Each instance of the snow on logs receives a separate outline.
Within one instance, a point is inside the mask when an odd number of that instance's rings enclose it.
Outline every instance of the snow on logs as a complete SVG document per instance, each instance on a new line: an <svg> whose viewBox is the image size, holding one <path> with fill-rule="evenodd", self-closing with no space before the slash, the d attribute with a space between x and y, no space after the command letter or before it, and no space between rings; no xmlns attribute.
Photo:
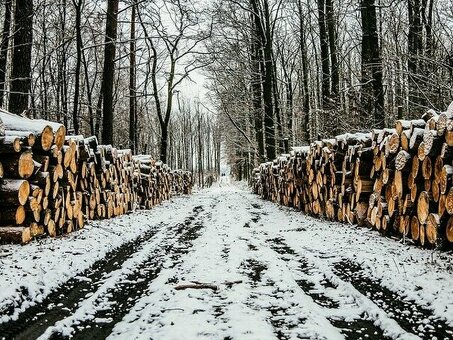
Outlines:
<svg viewBox="0 0 453 340"><path fill-rule="evenodd" d="M190 194L192 189L192 177L190 173L181 170L173 171L165 164L156 161L147 155L134 156L129 149L119 150L109 145L99 145L96 137L67 136L65 127L61 124L38 119L30 119L0 110L0 200L2 207L0 214L0 243L27 243L33 238L45 235L53 237L65 234L84 227L86 220L103 219L121 215L139 208L148 209L176 194Z"/></svg>
<svg viewBox="0 0 453 340"><path fill-rule="evenodd" d="M433 110L426 112L420 120L397 120L394 128L376 129L370 133L344 134L334 138L314 142L308 146L293 148L290 154L283 155L271 162L263 163L255 170L253 188L255 193L268 200L299 209L309 214L326 217L332 220L363 225L376 229L383 234L389 234L412 240L422 246L439 247L453 243L453 102L445 112L437 113Z"/></svg>

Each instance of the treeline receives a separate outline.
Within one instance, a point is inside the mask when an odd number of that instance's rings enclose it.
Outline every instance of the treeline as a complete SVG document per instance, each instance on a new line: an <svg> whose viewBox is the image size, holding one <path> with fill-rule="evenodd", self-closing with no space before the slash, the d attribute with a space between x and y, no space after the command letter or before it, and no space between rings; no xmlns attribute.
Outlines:
<svg viewBox="0 0 453 340"><path fill-rule="evenodd" d="M452 99L453 79L453 15L451 2L446 0L364 0L350 1L328 0L214 0L207 3L195 0L159 0L153 1L127 0L3 0L0 5L0 106L12 112L60 122L78 134L95 135L105 144L111 143L147 153L168 163L173 168L183 165L200 174L218 173L222 141L228 161L245 174L259 162L272 159L289 147L346 132L392 125L396 118L412 119L431 108L442 111ZM200 78L200 71L208 79L211 102L204 102L191 80Z"/></svg>
<svg viewBox="0 0 453 340"><path fill-rule="evenodd" d="M211 36L211 19L206 10L198 8L193 1L167 0L149 1L129 0L125 1L113 0L5 0L0 3L0 106L13 113L60 122L75 134L94 135L103 143L131 148L135 153L146 153L169 164L172 168L183 167L195 173L205 174L214 173L219 166L220 154L220 130L215 119L207 118L211 115L200 102L197 91L190 91L192 73L210 63L205 56L205 43Z"/></svg>
<svg viewBox="0 0 453 340"><path fill-rule="evenodd" d="M328 0L220 0L214 2L213 8L218 19L209 47L214 60L209 67L217 108L225 121L231 123L233 137L226 140L231 161L235 162L237 172L249 169L248 163L270 160L290 146L306 144L320 138L328 138L340 133L393 125L395 119L412 119L431 108L442 111L452 99L453 69L453 15L451 2L442 0L370 0L350 1Z"/></svg>

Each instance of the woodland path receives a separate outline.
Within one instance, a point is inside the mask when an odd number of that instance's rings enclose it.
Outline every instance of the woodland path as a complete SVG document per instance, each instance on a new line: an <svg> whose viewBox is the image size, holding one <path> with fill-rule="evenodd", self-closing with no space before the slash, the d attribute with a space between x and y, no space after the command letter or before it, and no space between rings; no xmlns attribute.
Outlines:
<svg viewBox="0 0 453 340"><path fill-rule="evenodd" d="M225 184L219 187L201 191L190 197L181 197L148 211L94 224L86 230L64 239L47 239L24 246L4 246L0 252L0 337L21 339L73 337L77 339L284 339L417 339L447 339L453 337L453 276L451 254L426 251L382 237L372 230L318 220L259 199L244 187ZM175 290L177 286L192 281L214 284L216 289L191 289Z"/></svg>

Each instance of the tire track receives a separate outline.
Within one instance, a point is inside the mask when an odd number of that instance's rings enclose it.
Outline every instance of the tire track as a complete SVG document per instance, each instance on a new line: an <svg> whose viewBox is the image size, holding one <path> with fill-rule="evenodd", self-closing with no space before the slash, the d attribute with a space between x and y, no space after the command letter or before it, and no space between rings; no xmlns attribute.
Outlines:
<svg viewBox="0 0 453 340"><path fill-rule="evenodd" d="M451 339L453 336L453 328L448 325L444 320L434 317L431 311L419 305L414 301L409 300L390 290L382 285L380 280L373 280L368 277L360 265L350 260L343 260L334 264L333 272L343 280L350 283L361 293L366 296L398 322L401 327L408 332L416 334L422 338Z"/></svg>
<svg viewBox="0 0 453 340"><path fill-rule="evenodd" d="M133 273L129 275L115 286L107 290L104 296L99 298L98 302L101 308L97 309L93 319L87 320L76 326L76 332L73 336L74 339L91 339L106 338L111 332L116 323L120 321L143 295L147 292L149 284L157 277L162 268L166 258L171 258L172 262L170 268L176 266L180 261L181 256L189 252L193 241L200 236L200 232L204 225L201 221L194 221L194 223L184 224L183 231L177 239L167 244L161 244L155 252L151 254L148 259L135 269ZM55 339L61 338L61 334L56 334ZM109 308L102 308L103 305Z"/></svg>
<svg viewBox="0 0 453 340"><path fill-rule="evenodd" d="M352 320L348 321L338 317L327 317L330 323L341 332L346 339L356 340L363 339L370 339L375 340L390 339L384 335L384 331L380 328L376 326L370 316L365 312ZM298 285L316 304L329 310L336 310L341 307L339 301L332 299L324 294L326 289L336 289L337 287L333 284L324 276L324 278L318 282L321 287L316 287L315 283L302 278L295 280ZM286 262L292 261L296 261L298 265L297 271L309 277L318 272L317 268L309 265L307 259L298 255L293 249L286 244L283 238L277 237L266 241L269 245L280 257L280 259Z"/></svg>
<svg viewBox="0 0 453 340"><path fill-rule="evenodd" d="M202 211L202 207L198 206L194 210L192 214L185 219L184 223L171 224L165 224L161 223L152 228L136 239L125 244L107 254L104 258L98 261L90 268L78 276L68 281L52 293L40 303L30 307L20 314L18 319L5 323L0 324L0 334L3 339L27 339L36 338L40 335L49 327L53 325L57 322L73 314L79 303L96 292L110 274L120 269L125 262L137 253L157 235L163 233L169 233L173 236L182 233ZM146 268L142 268L143 276L149 279L156 276L158 272L153 266ZM122 303L121 305L125 306L128 304Z"/></svg>
<svg viewBox="0 0 453 340"><path fill-rule="evenodd" d="M44 330L55 322L71 314L72 307L76 304L85 296L95 291L105 276L114 271L120 268L126 259L137 251L141 245L151 239L163 225L160 224L136 239L125 244L110 252L103 258L94 263L93 266L76 277L69 280L49 295L41 302L30 307L20 314L17 320L13 320L5 323L0 324L0 333L4 339L8 339L12 338L21 339L33 338L34 335L41 334ZM24 292L25 300L28 292ZM12 314L13 308L8 311Z"/></svg>

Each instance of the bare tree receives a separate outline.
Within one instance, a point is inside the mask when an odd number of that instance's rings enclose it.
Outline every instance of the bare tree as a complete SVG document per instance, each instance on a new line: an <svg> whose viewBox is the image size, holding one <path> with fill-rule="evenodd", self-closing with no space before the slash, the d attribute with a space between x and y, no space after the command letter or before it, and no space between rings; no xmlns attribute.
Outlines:
<svg viewBox="0 0 453 340"><path fill-rule="evenodd" d="M5 5L4 20L3 25L2 36L0 44L0 107L4 106L3 105L4 99L4 94L6 86L5 86L7 70L7 59L9 39L10 34L11 18L12 4L12 0L5 0Z"/></svg>
<svg viewBox="0 0 453 340"><path fill-rule="evenodd" d="M130 33L130 52L129 60L130 58L129 73L129 147L135 152L138 146L137 139L137 128L136 105L136 55L135 57L136 51L136 38L135 33L136 29L135 25L136 17L136 5L135 0L133 0L131 8Z"/></svg>
<svg viewBox="0 0 453 340"><path fill-rule="evenodd" d="M9 103L8 107L9 111L21 115L23 111L29 108L29 100L31 88L31 58L33 34L33 0L16 0L14 20L14 34L11 79Z"/></svg>
<svg viewBox="0 0 453 340"><path fill-rule="evenodd" d="M374 118L374 126L382 128L385 126L384 101L384 94L382 80L382 65L379 38L378 37L375 0L361 0L362 32L362 86L361 101L364 118L371 113Z"/></svg>
<svg viewBox="0 0 453 340"><path fill-rule="evenodd" d="M78 116L79 106L80 80L80 74L82 59L82 32L81 21L82 9L84 0L72 0L73 5L75 9L75 16L76 38L76 58L75 79L73 107L73 115L72 113L73 121L73 125L75 133L79 135L79 120Z"/></svg>
<svg viewBox="0 0 453 340"><path fill-rule="evenodd" d="M104 65L102 85L103 93L103 117L102 142L106 144L113 144L113 101L115 61L116 48L118 4L120 0L108 0L107 13L105 42Z"/></svg>
<svg viewBox="0 0 453 340"><path fill-rule="evenodd" d="M169 125L173 107L173 99L175 91L184 80L189 78L192 72L203 67L208 63L201 58L206 53L203 49L203 43L210 37L212 26L204 30L201 24L201 12L197 11L190 1L184 2L177 0L163 1L160 9L143 13L147 9L142 7L138 12L139 20L146 38L148 48L150 52L151 72L150 76L152 84L154 101L161 131L160 144L160 159L166 163L167 157L169 134ZM170 26L163 22L163 16L165 12L170 16ZM153 36L148 32L147 25L152 27L157 36ZM162 51L158 49L163 45ZM145 22L146 17L149 21Z"/></svg>

